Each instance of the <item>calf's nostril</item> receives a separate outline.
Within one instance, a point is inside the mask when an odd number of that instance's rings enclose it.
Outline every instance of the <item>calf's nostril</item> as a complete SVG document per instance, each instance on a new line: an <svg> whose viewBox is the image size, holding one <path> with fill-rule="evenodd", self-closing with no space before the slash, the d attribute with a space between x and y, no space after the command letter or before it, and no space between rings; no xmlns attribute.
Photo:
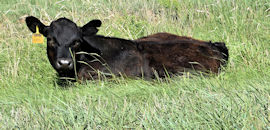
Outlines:
<svg viewBox="0 0 270 130"><path fill-rule="evenodd" d="M60 66L62 66L62 62L59 61L57 62L58 66L62 67Z"/></svg>

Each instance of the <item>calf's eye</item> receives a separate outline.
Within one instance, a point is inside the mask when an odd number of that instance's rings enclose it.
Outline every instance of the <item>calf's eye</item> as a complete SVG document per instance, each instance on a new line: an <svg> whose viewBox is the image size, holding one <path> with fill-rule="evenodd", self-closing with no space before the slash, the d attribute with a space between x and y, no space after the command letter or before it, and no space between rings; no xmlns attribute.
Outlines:
<svg viewBox="0 0 270 130"><path fill-rule="evenodd" d="M52 39L48 40L50 39L47 39L48 46L51 47L55 47L56 45L56 44Z"/></svg>
<svg viewBox="0 0 270 130"><path fill-rule="evenodd" d="M80 44L80 43L81 42L78 41L74 42L72 46L73 48L77 48Z"/></svg>

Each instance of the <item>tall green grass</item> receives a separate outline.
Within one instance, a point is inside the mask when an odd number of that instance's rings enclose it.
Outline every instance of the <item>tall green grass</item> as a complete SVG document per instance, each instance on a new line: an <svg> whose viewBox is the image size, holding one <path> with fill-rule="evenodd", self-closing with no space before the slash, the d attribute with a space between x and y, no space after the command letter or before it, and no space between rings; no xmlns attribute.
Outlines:
<svg viewBox="0 0 270 130"><path fill-rule="evenodd" d="M120 0L102 0L98 1L84 0L52 0L48 1L32 0L0 0L0 129L7 129L91 129L200 129L270 129L270 60L269 56L270 46L270 2L266 0L247 0L243 1L227 0L150 0L134 0L130 1ZM217 76L204 77L200 76L190 78L177 76L170 78L147 81L138 78L130 79L121 77L99 81L89 81L81 83L71 83L65 87L58 86L56 73L50 65L46 55L46 45L31 44L31 33L24 24L23 17L33 14L47 24L60 17L67 17L81 26L93 19L100 19L103 23L98 33L102 35L134 39L147 35L159 32L168 32L180 35L191 36L198 39L216 41L224 41L229 49L230 57L227 67Z"/></svg>

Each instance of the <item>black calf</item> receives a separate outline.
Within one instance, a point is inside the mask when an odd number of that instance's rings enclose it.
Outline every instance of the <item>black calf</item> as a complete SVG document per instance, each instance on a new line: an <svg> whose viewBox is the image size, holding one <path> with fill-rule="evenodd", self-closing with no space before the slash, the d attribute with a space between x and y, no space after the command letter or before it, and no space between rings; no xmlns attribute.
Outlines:
<svg viewBox="0 0 270 130"><path fill-rule="evenodd" d="M75 23L65 18L61 18L51 23L50 26L46 26L40 22L37 18L31 16L26 18L27 27L34 33L37 25L40 29L40 31L47 39L47 53L51 64L58 73L60 77L64 77L75 78L77 72L78 79L94 79L98 77L100 72L107 76L111 74L133 76L142 76L151 78L154 77L154 72L158 72L159 76L165 76L165 74L175 74L191 70L218 73L220 66L228 61L228 51L224 43L214 43L198 40L188 37L183 37L167 33L159 33L138 39L133 41L124 39L107 37L96 35L98 31L97 27L101 27L101 21L97 20L93 20L82 27L78 27Z"/></svg>

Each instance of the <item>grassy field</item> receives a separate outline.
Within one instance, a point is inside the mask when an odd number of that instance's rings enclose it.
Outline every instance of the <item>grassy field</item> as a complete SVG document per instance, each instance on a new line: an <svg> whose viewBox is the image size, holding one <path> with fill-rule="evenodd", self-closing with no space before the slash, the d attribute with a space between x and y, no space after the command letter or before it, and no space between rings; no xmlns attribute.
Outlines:
<svg viewBox="0 0 270 130"><path fill-rule="evenodd" d="M248 129L270 129L270 26L270 0L162 0L103 0L97 1L83 0L0 0L0 129L128 129ZM199 76L191 78L187 77L175 77L150 81L139 79L115 78L102 81L89 81L82 83L73 83L65 87L58 86L56 73L49 63L46 54L46 44L31 44L31 33L26 26L23 19L26 15L32 15L37 17L47 24L60 17L66 17L71 19L81 26L93 19L100 19L103 23L98 34L130 39L134 39L158 32L168 32L180 35L191 36L198 39L225 42L229 49L230 57L228 65L220 75L207 77Z"/></svg>

